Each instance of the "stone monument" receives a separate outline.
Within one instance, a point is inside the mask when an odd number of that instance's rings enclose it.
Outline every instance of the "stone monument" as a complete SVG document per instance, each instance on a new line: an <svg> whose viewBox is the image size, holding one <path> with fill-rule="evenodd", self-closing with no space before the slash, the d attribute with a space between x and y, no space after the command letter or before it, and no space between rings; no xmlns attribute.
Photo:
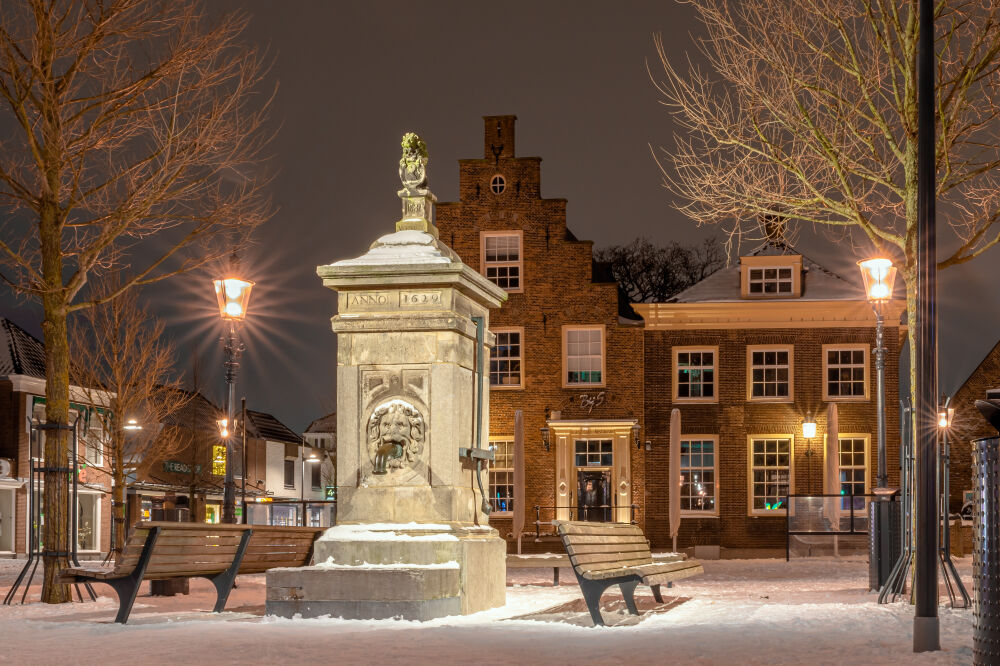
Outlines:
<svg viewBox="0 0 1000 666"><path fill-rule="evenodd" d="M506 298L505 292L463 263L439 238L433 219L434 196L426 186L426 144L413 133L405 135L399 169L403 215L394 232L380 237L363 256L318 267L324 285L338 292L338 314L331 319L337 338L338 524L316 540L314 567L272 570L267 573L267 613L286 617L330 615L357 619L399 617L418 620L479 611L505 604L505 543L488 524L484 487L488 460L488 358L494 337L488 330L489 307L498 307Z"/></svg>

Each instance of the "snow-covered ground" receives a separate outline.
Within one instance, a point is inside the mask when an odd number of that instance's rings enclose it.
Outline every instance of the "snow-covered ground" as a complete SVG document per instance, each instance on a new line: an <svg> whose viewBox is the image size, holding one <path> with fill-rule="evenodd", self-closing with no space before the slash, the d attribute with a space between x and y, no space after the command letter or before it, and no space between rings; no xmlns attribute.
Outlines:
<svg viewBox="0 0 1000 666"><path fill-rule="evenodd" d="M86 664L303 663L311 662L436 664L467 663L500 664L727 664L971 664L972 611L940 608L942 652L912 655L912 608L904 602L880 607L866 590L867 566L864 558L802 560L729 560L704 562L705 575L682 581L667 594L688 599L663 613L647 615L637 625L599 628L515 618L580 598L571 570L561 571L562 586L551 588L551 569L519 569L508 572L507 606L478 614L419 623L399 621L289 620L263 617L264 576L242 576L228 603L229 612L217 615L209 612L215 597L208 581L191 580L191 595L156 599L141 592L127 626L113 625L116 603L106 596L93 603L50 606L37 603L0 608L0 661L21 664L82 663ZM0 595L11 585L20 562L0 560ZM971 558L956 561L969 587ZM114 596L109 587L96 585L98 594Z"/></svg>

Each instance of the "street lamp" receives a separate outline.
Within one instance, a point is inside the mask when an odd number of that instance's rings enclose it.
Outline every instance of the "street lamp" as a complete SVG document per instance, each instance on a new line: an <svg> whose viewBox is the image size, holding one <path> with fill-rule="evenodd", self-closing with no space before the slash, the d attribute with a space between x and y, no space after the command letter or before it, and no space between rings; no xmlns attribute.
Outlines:
<svg viewBox="0 0 1000 666"><path fill-rule="evenodd" d="M220 421L220 433L225 442L226 456L223 504L223 523L235 523L235 486L233 473L234 459L232 432L228 425L234 422L235 396L235 386L240 357L243 347L238 338L238 326L244 320L248 308L250 295L254 282L234 276L239 271L235 254L231 257L229 277L224 277L213 280L214 287L222 319L225 326L224 344L227 393L226 416L225 423Z"/></svg>
<svg viewBox="0 0 1000 666"><path fill-rule="evenodd" d="M130 418L122 428L127 431L131 431L142 430L142 426L138 424L137 420L134 418Z"/></svg>
<svg viewBox="0 0 1000 666"><path fill-rule="evenodd" d="M885 363L884 330L884 308L892 298L896 269L888 258L874 258L858 262L864 283L867 298L876 315L876 342L875 353L877 388L877 455L878 459L877 488L884 488L888 486L886 457L885 389L884 385Z"/></svg>
<svg viewBox="0 0 1000 666"><path fill-rule="evenodd" d="M305 468L306 463L314 464L321 462L318 456L314 453L310 453L307 459L304 455L299 456L301 461L300 466L301 485L300 490L300 498L302 505L302 526L304 527L306 523L306 510L304 492L306 483Z"/></svg>

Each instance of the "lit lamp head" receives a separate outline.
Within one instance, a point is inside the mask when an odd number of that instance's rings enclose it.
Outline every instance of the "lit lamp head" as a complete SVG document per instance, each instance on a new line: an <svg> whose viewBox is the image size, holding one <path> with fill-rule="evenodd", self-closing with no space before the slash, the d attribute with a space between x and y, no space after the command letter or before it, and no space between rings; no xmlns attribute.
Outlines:
<svg viewBox="0 0 1000 666"><path fill-rule="evenodd" d="M308 457L306 459L305 457L305 462L310 463L316 463L320 462L319 457L314 453L310 453Z"/></svg>
<svg viewBox="0 0 1000 666"><path fill-rule="evenodd" d="M123 428L124 430L131 431L142 430L142 426L138 424L137 420L134 418L129 418Z"/></svg>
<svg viewBox="0 0 1000 666"><path fill-rule="evenodd" d="M228 419L225 418L217 420L217 424L219 429L220 435L223 439L227 439L229 436Z"/></svg>
<svg viewBox="0 0 1000 666"><path fill-rule="evenodd" d="M942 429L947 429L952 426L955 410L955 408L943 408L938 414L938 426Z"/></svg>
<svg viewBox="0 0 1000 666"><path fill-rule="evenodd" d="M896 269L888 258L874 258L857 262L861 271L868 302L875 304L881 304L891 300L893 293L893 287L896 274Z"/></svg>
<svg viewBox="0 0 1000 666"><path fill-rule="evenodd" d="M638 451L642 449L642 443L640 439L641 426L636 422L631 428L633 436L634 443Z"/></svg>
<svg viewBox="0 0 1000 666"><path fill-rule="evenodd" d="M242 321L246 316L251 290L255 283L250 281L232 277L230 278L222 278L213 280L214 285L222 318L226 320Z"/></svg>
<svg viewBox="0 0 1000 666"><path fill-rule="evenodd" d="M802 433L804 438L811 439L816 436L817 428L817 424L811 417L807 417L802 424Z"/></svg>
<svg viewBox="0 0 1000 666"><path fill-rule="evenodd" d="M540 432L542 436L542 441L545 451L550 451L550 429L546 426L540 427Z"/></svg>

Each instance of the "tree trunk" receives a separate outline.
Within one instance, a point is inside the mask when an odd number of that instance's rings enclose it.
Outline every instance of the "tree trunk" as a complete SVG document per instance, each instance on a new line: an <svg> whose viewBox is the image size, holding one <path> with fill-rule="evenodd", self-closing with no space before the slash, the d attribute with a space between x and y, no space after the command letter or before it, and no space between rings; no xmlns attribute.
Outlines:
<svg viewBox="0 0 1000 666"><path fill-rule="evenodd" d="M115 469L112 490L112 518L114 522L114 530L115 538L112 547L117 559L123 555L126 536L125 498L126 482L123 462L120 458L114 462L117 468Z"/></svg>

